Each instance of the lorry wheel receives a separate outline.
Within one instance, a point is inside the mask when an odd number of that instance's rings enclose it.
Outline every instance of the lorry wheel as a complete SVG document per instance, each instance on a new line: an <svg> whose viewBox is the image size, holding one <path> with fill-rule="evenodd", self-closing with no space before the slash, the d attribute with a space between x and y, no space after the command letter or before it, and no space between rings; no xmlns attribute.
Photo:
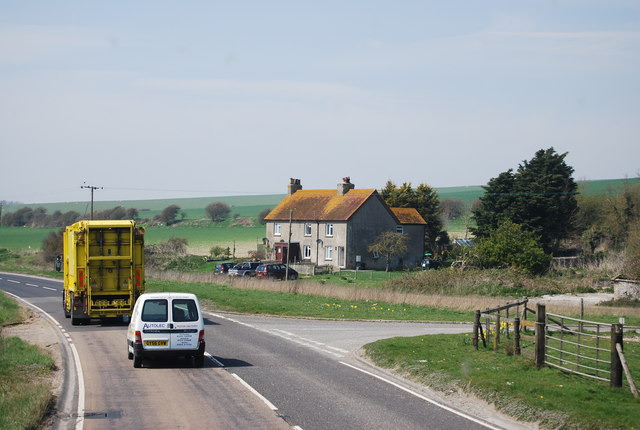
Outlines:
<svg viewBox="0 0 640 430"><path fill-rule="evenodd" d="M204 361L204 355L194 356L194 366L197 367L203 367Z"/></svg>
<svg viewBox="0 0 640 430"><path fill-rule="evenodd" d="M82 320L78 318L73 316L74 315L70 315L71 320L71 324L74 326L75 326L79 325L82 321Z"/></svg>
<svg viewBox="0 0 640 430"><path fill-rule="evenodd" d="M142 366L142 357L134 354L133 357L133 367L136 368L141 368Z"/></svg>
<svg viewBox="0 0 640 430"><path fill-rule="evenodd" d="M70 318L71 314L69 310L67 310L66 305L66 292L63 291L63 295L62 304L65 318Z"/></svg>

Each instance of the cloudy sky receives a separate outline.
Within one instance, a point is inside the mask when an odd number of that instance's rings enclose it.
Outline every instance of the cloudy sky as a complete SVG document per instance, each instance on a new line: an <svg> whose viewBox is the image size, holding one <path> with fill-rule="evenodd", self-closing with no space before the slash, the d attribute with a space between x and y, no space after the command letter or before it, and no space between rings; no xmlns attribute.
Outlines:
<svg viewBox="0 0 640 430"><path fill-rule="evenodd" d="M442 187L486 184L490 178L531 158L538 149L551 147L567 156L576 180L636 177L640 172L640 2L632 0L441 1L437 0L211 1L59 1L1 0L0 5L0 200L32 203L88 200L83 184L105 187L95 193L96 201L285 193L289 177L301 178L304 189L332 188L347 175L358 188L382 188L387 180Z"/></svg>

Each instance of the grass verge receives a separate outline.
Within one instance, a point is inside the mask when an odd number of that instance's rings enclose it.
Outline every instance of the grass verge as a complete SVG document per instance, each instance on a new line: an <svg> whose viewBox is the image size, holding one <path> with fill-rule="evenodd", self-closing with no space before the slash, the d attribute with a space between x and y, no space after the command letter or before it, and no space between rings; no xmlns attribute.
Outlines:
<svg viewBox="0 0 640 430"><path fill-rule="evenodd" d="M440 321L472 321L472 313L430 307L396 304L381 301L359 300L344 300L314 295L298 294L286 292L274 292L255 289L244 289L234 288L224 285L151 280L146 282L146 292L167 291L191 292L196 294L207 307L214 309L256 314L326 318L374 320L417 320Z"/></svg>
<svg viewBox="0 0 640 430"><path fill-rule="evenodd" d="M4 326L22 321L21 311L17 304L3 293L0 293L0 429L32 429L39 428L41 422L51 406L53 401L53 396L48 378L55 369L55 364L53 359L38 347L27 343L16 337L6 337L1 333Z"/></svg>
<svg viewBox="0 0 640 430"><path fill-rule="evenodd" d="M404 376L438 390L463 390L476 395L495 405L498 409L518 420L536 422L543 428L570 429L640 429L640 400L634 398L626 385L621 389L612 389L603 383L564 373L548 367L537 369L531 360L523 356L514 356L482 348L476 351L472 348L470 335L431 335L406 338L395 338L379 341L365 346L366 355L379 366L395 370ZM631 369L640 369L640 342L626 342L625 353Z"/></svg>

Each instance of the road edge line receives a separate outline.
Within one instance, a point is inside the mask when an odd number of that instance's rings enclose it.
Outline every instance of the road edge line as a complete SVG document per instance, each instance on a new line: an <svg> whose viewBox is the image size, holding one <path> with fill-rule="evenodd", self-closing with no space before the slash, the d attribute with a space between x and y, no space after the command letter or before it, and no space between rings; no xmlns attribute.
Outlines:
<svg viewBox="0 0 640 430"><path fill-rule="evenodd" d="M375 374L366 370L342 361L339 361L339 363L380 380L389 384L425 401L461 417L493 430L501 430L501 427L496 427L484 421L445 405L401 385L383 377Z"/></svg>
<svg viewBox="0 0 640 430"><path fill-rule="evenodd" d="M73 357L76 370L76 376L78 383L78 400L77 417L75 429L78 430L82 430L84 423L84 406L85 396L84 379L81 364L77 350L70 337L66 338L67 343L66 343L72 352ZM21 297L5 291L5 293L17 299L26 304L26 305L35 309L57 327L59 331L65 339L65 332L58 321L38 306L27 301Z"/></svg>

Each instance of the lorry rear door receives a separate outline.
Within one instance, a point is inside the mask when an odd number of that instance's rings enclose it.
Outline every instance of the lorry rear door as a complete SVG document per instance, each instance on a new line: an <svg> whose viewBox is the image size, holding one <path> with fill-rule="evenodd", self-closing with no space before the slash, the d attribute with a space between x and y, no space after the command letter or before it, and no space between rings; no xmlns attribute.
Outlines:
<svg viewBox="0 0 640 430"><path fill-rule="evenodd" d="M199 321L200 319L198 307L194 299L186 298L173 298L171 307L172 327L170 339L171 350L197 350L199 345L198 343L199 337Z"/></svg>

